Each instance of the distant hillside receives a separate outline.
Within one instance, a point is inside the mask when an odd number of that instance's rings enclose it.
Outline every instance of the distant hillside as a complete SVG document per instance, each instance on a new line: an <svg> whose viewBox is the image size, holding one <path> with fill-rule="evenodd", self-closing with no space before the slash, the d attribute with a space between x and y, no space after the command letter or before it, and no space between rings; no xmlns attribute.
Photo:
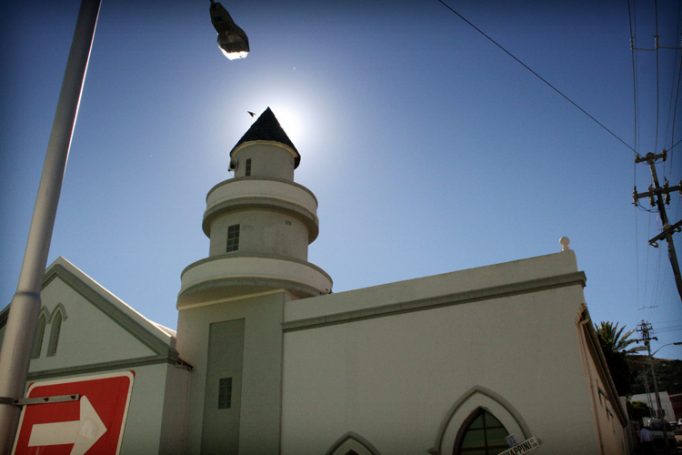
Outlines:
<svg viewBox="0 0 682 455"><path fill-rule="evenodd" d="M666 391L671 394L678 393L682 393L682 360L671 360L654 358L654 366L657 378L659 391ZM631 394L647 393L647 380L648 382L648 391L653 393L654 389L647 356L635 355L627 356L627 360L630 371Z"/></svg>

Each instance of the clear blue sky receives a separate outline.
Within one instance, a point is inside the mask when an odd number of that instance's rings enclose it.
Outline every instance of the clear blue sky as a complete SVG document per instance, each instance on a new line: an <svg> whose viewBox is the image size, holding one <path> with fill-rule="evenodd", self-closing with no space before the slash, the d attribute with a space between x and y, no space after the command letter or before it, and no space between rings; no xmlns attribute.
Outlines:
<svg viewBox="0 0 682 455"><path fill-rule="evenodd" d="M206 1L104 1L59 208L50 257L64 256L145 316L175 328L175 303L181 269L208 254L208 242L200 228L206 192L216 183L229 177L227 153L253 121L246 113L271 106L303 157L295 178L315 192L319 200L320 236L310 249L310 259L332 275L335 292L560 251L558 237L567 235L588 278L585 296L594 321L613 320L632 328L642 319L652 322L660 344L682 340L682 310L665 249L646 246L660 228L659 215L634 208L630 202L634 182L643 191L650 182L646 166L633 164L633 153L436 1L232 1L223 3L250 37L252 53L245 61L229 62L218 52ZM629 47L627 1L496 1L452 0L448 3L514 53L643 154L669 146L682 137L682 97L672 106L681 53L669 49L659 51L659 114L656 132L656 64L654 52L638 52L638 139L635 145L632 56ZM15 289L30 218L79 2L78 0L6 2L0 7L3 42L0 179L0 301L8 304ZM663 46L679 46L680 1L660 0L659 29ZM653 2L635 1L637 46L652 47L655 30ZM675 183L682 177L682 144L659 171ZM682 216L680 196L674 195L669 210L673 222ZM659 355L682 358L682 347L666 347ZM675 242L682 256L682 233ZM673 112L678 111L673 138Z"/></svg>

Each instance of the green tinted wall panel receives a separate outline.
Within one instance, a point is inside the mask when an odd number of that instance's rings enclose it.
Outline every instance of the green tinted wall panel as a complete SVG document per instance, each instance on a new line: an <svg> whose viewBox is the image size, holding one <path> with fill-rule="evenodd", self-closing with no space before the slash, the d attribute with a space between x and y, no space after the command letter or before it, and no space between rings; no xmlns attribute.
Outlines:
<svg viewBox="0 0 682 455"><path fill-rule="evenodd" d="M202 454L237 454L239 450L239 439L241 396L242 372L244 345L244 318L230 321L211 323L210 328L208 350L208 359L204 405L202 436Z"/></svg>

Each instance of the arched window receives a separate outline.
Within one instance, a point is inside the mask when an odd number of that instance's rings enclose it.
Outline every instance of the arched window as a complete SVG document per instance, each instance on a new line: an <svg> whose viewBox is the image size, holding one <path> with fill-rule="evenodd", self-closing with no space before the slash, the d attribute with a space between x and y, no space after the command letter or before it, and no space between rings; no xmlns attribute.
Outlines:
<svg viewBox="0 0 682 455"><path fill-rule="evenodd" d="M519 412L515 410L511 403L501 395L492 390L476 385L463 394L454 403L445 417L438 432L435 443L431 451L442 454L456 454L461 453L469 455L475 454L500 453L493 451L488 451L485 447L477 451L460 451L460 448L468 449L467 445L461 446L464 441L464 436L469 428L474 428L482 423L485 417L485 428L491 430L499 424L505 431L505 436L512 433L522 440L528 438L532 433ZM487 436L489 444L494 440L495 432L483 433L479 431L479 435ZM487 415L481 418L480 422L473 423L482 411ZM508 448L503 437L504 450ZM472 432L470 438L473 438L476 432ZM495 421L488 419L488 415Z"/></svg>
<svg viewBox="0 0 682 455"><path fill-rule="evenodd" d="M59 338L63 317L61 309L57 309L53 314L51 320L51 328L49 341L47 353L47 356L54 356L57 350Z"/></svg>
<svg viewBox="0 0 682 455"><path fill-rule="evenodd" d="M361 436L353 432L348 432L336 441L327 452L327 455L379 455L379 453L375 447Z"/></svg>
<svg viewBox="0 0 682 455"><path fill-rule="evenodd" d="M455 446L454 455L495 455L509 448L505 439L509 433L501 422L489 412L482 408L478 408L470 416L464 424L458 435Z"/></svg>
<svg viewBox="0 0 682 455"><path fill-rule="evenodd" d="M37 326L31 353L31 359L39 358L41 353L44 335L46 324L46 317L44 312L41 312L38 322L38 326Z"/></svg>

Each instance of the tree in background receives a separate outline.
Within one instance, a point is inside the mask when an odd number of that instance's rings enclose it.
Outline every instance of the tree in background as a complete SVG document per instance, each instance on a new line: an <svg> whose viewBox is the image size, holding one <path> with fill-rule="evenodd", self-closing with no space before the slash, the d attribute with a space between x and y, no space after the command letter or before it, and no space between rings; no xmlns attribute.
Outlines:
<svg viewBox="0 0 682 455"><path fill-rule="evenodd" d="M618 323L613 323L609 321L602 321L595 328L607 363L613 380L619 395L629 395L631 392L629 366L627 360L628 356L642 349L638 347L632 347L637 341L631 337L635 330L624 331L626 326L619 327Z"/></svg>
<svg viewBox="0 0 682 455"><path fill-rule="evenodd" d="M636 330L633 329L623 333L625 326L619 328L617 323L613 323L609 321L604 321L595 326L595 329L600 339L603 349L605 346L608 351L617 353L632 354L641 350L641 347L636 347L630 348L631 345L636 344L638 340L630 338Z"/></svg>
<svg viewBox="0 0 682 455"><path fill-rule="evenodd" d="M650 407L646 404L642 402L636 401L627 401L627 410L631 420L641 422L644 417L652 417L653 413Z"/></svg>

